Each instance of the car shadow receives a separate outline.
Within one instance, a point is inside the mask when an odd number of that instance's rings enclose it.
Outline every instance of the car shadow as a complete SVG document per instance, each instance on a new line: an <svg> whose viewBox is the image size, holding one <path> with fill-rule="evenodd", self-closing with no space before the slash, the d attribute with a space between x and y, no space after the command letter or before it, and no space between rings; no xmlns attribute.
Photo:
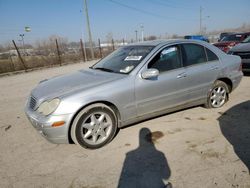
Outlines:
<svg viewBox="0 0 250 188"><path fill-rule="evenodd" d="M227 140L231 143L233 147L235 152L241 161L245 164L248 169L248 173L250 173L250 101L247 101L234 106L222 114L218 119L220 126L221 131Z"/></svg>
<svg viewBox="0 0 250 188"><path fill-rule="evenodd" d="M165 184L163 180L167 181L171 174L171 172L164 154L156 149L154 143L154 139L152 139L152 135L151 131L147 128L141 128L139 135L139 147L134 150L128 152L125 159L118 184L118 188L135 188L139 187L148 188L146 187L153 188L161 188L165 187L170 188L172 187L171 183Z"/></svg>

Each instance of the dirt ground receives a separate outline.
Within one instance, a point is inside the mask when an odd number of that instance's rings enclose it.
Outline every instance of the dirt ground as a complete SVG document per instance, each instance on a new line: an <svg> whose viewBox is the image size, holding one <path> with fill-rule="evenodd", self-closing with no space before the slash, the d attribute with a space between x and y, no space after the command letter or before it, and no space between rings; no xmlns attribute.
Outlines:
<svg viewBox="0 0 250 188"><path fill-rule="evenodd" d="M94 62L74 64L15 75L2 77L0 79L0 187L14 187L27 188L31 187L86 188L103 188L124 187L160 187L171 183L173 188L201 188L219 187L224 188L231 187L250 188L250 177L249 173L250 165L250 76L244 76L240 85L230 96L230 101L222 108L210 110L201 107L197 107L181 111L146 121L121 129L118 134L110 144L98 150L87 150L75 145L59 145L51 144L38 134L28 121L24 113L25 102L31 90L41 80L87 67Z"/></svg>

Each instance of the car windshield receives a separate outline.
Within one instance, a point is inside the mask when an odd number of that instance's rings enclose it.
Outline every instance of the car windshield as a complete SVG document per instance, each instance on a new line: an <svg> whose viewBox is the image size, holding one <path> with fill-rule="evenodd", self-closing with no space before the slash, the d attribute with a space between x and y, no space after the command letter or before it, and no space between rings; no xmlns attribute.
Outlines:
<svg viewBox="0 0 250 188"><path fill-rule="evenodd" d="M90 68L94 69L98 69L104 71L118 73L125 74L129 74L136 66L140 64L140 63L149 53L154 47L155 46L143 46L137 45L139 46L130 46L122 47L115 51L111 54L100 61Z"/></svg>
<svg viewBox="0 0 250 188"><path fill-rule="evenodd" d="M244 40L243 39L242 43L250 43L250 36L248 37Z"/></svg>
<svg viewBox="0 0 250 188"><path fill-rule="evenodd" d="M240 41L242 36L241 34L236 34L234 35L230 35L223 37L221 41L225 41L223 42L230 41Z"/></svg>

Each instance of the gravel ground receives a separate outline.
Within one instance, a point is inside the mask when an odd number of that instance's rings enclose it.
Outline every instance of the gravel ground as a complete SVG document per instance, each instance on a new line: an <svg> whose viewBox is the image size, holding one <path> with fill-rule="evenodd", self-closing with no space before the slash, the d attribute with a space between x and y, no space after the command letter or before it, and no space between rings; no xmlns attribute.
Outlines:
<svg viewBox="0 0 250 188"><path fill-rule="evenodd" d="M235 187L250 188L250 178L249 174L250 164L250 77L245 75L240 85L230 96L230 101L222 108L209 110L202 107L196 107L170 114L146 121L121 129L118 134L110 144L98 150L87 150L75 145L56 145L48 142L38 134L28 121L24 113L24 104L31 90L40 80L75 71L93 64L93 62L67 65L15 75L0 77L0 84L0 187L16 187L25 188L34 187L104 188L121 187L161 187L172 184L172 187L190 187L194 188L207 187Z"/></svg>

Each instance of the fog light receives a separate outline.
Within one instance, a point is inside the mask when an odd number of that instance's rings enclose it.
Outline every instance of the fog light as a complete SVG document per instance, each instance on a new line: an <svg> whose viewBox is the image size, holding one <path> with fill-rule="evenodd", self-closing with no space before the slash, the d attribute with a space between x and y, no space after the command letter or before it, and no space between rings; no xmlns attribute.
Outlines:
<svg viewBox="0 0 250 188"><path fill-rule="evenodd" d="M61 126L65 124L65 121L57 121L59 122L54 122L52 125L52 127L57 127Z"/></svg>

